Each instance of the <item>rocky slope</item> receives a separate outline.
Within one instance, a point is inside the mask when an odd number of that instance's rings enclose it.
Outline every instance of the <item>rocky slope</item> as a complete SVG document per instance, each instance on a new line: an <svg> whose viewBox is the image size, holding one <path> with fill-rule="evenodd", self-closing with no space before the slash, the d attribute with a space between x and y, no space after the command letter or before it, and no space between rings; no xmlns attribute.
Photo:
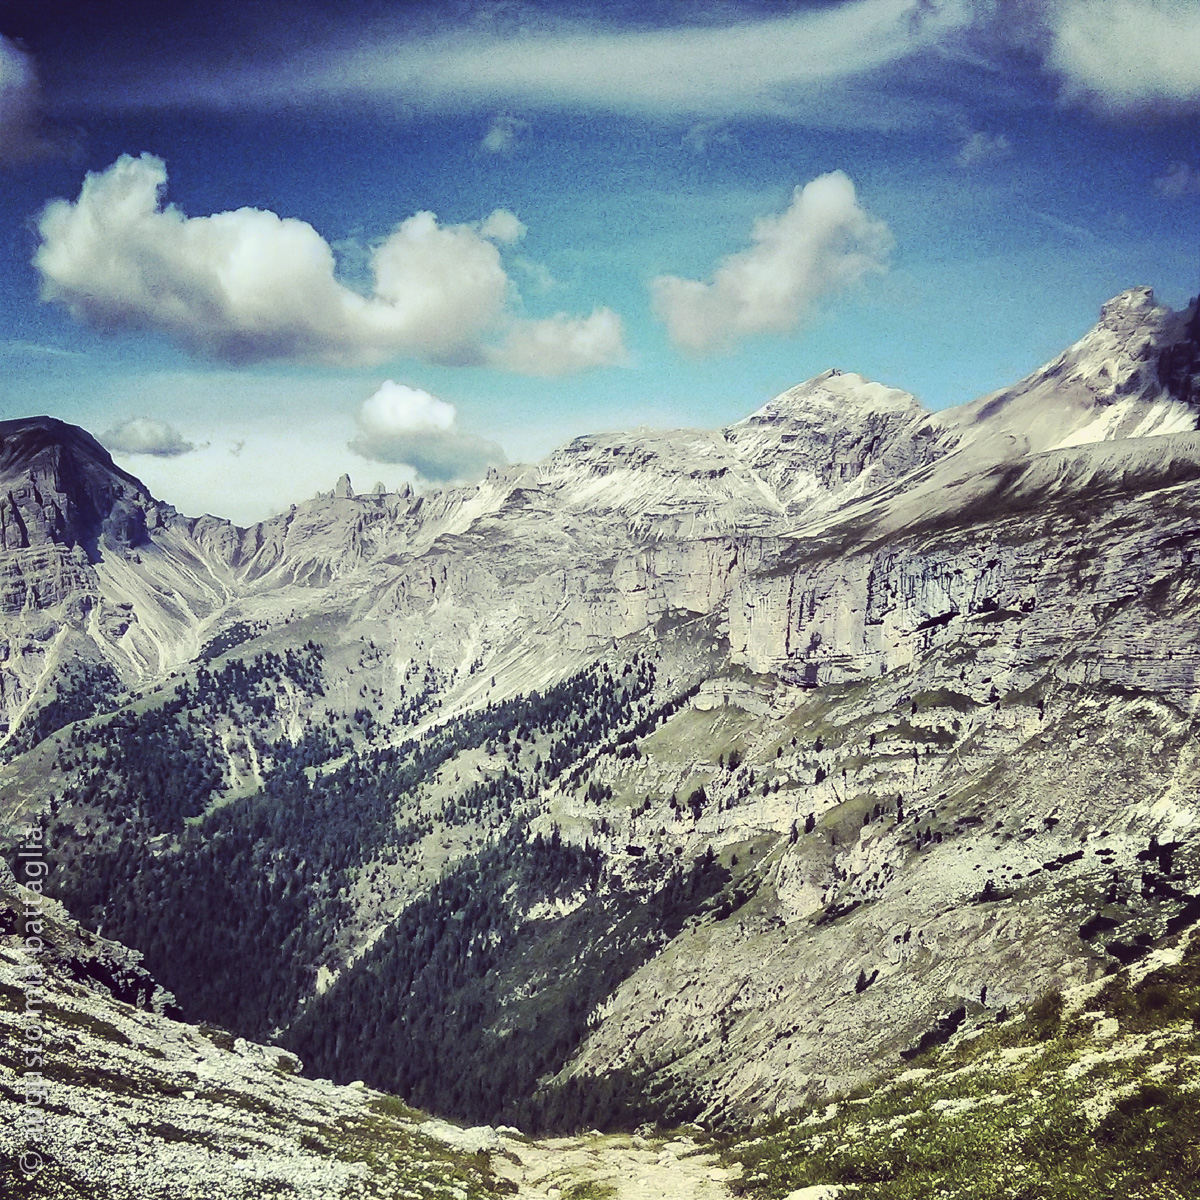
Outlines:
<svg viewBox="0 0 1200 1200"><path fill-rule="evenodd" d="M85 1195L93 1200L189 1200L193 1197L412 1197L473 1200L504 1196L547 1197L593 1187L612 1197L669 1193L687 1200L720 1200L730 1194L721 1181L739 1173L700 1154L690 1138L578 1138L539 1144L511 1129L467 1128L436 1120L358 1082L345 1087L299 1076L300 1061L278 1047L255 1045L217 1028L185 1026L153 1010L154 985L129 951L79 929L60 908L25 890L4 867L0 872L0 1186L5 1196L48 1200Z"/></svg>
<svg viewBox="0 0 1200 1200"><path fill-rule="evenodd" d="M1151 953L1145 960L1096 983L1044 994L1027 1012L1007 1015L999 1023L956 1035L944 1028L941 1045L928 1047L916 1060L831 1103L814 1105L749 1136L729 1139L727 1161L747 1169L738 1187L743 1195L770 1200L827 1200L851 1194L880 1200L934 1194L961 1200L990 1200L1021 1193L1051 1200L1101 1196L1143 1198L1193 1196L1200 1181L1200 1061L1197 1016L1200 1010L1200 942L1195 937Z"/></svg>
<svg viewBox="0 0 1200 1200"><path fill-rule="evenodd" d="M0 1183L5 1195L49 1200L84 1195L96 1200L182 1200L204 1196L523 1198L728 1200L732 1193L764 1200L828 1200L848 1193L889 1199L936 1192L966 1200L1006 1196L1018 1188L1055 1200L1089 1195L1153 1200L1191 1194L1200 1175L1195 1133L1200 1107L1200 937L1177 937L1132 966L1091 984L1046 993L1031 1007L964 1030L965 1013L953 1013L910 1057L851 1092L798 1110L771 1124L714 1140L686 1131L531 1139L512 1128L464 1127L429 1117L356 1081L344 1087L298 1075L299 1061L277 1047L252 1044L218 1028L185 1026L153 1010L162 995L129 952L91 934L0 870Z"/></svg>
<svg viewBox="0 0 1200 1200"><path fill-rule="evenodd" d="M1200 844L1196 837L1198 605L1194 543L1200 526L1197 316L1159 308L1145 288L1106 304L1099 324L1056 361L1001 393L933 415L906 394L835 371L796 387L729 429L579 438L540 464L497 471L477 487L424 495L355 494L349 483L250 530L176 514L119 473L89 437L35 422L4 427L4 476L30 543L3 551L19 602L4 619L3 701L9 720L0 813L38 822L54 855L56 892L86 923L139 949L187 1015L292 1046L317 1073L359 1078L458 1117L558 1128L668 1117L730 1122L861 1080L960 1009L974 1022L1059 984L1083 984L1200 914Z"/></svg>

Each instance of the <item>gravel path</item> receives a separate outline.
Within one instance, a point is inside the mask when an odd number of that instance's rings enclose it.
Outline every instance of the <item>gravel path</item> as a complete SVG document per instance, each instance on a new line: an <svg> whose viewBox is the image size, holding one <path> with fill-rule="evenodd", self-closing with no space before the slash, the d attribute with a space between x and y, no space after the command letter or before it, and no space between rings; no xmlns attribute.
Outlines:
<svg viewBox="0 0 1200 1200"><path fill-rule="evenodd" d="M522 1200L569 1200L573 1189L586 1182L595 1185L587 1200L701 1200L729 1200L731 1193L724 1183L736 1174L686 1137L665 1141L637 1136L596 1134L584 1137L552 1139L528 1143L506 1138L502 1152L493 1155L493 1170L517 1183Z"/></svg>

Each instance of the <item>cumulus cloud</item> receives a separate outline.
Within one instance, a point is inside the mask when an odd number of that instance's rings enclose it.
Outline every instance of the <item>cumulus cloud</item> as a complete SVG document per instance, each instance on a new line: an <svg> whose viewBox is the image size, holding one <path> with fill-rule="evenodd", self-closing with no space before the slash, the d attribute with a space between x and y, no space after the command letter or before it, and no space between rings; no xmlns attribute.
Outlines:
<svg viewBox="0 0 1200 1200"><path fill-rule="evenodd" d="M377 462L410 465L431 482L472 481L482 476L488 467L506 462L502 448L494 443L458 429L456 407L423 390L389 380L362 404L357 418L361 432L350 444L350 448L363 457Z"/></svg>
<svg viewBox="0 0 1200 1200"><path fill-rule="evenodd" d="M359 422L368 433L381 437L387 437L424 431L447 431L454 425L456 418L456 407L423 390L396 383L389 379L361 406Z"/></svg>
<svg viewBox="0 0 1200 1200"><path fill-rule="evenodd" d="M1048 8L1052 41L1046 62L1064 76L1069 94L1115 111L1139 110L1162 104L1191 106L1200 101L1200 7L1192 0L1058 0Z"/></svg>
<svg viewBox="0 0 1200 1200"><path fill-rule="evenodd" d="M512 152L517 146L521 137L529 128L528 123L507 113L501 113L494 117L480 144L480 149L487 154L504 154Z"/></svg>
<svg viewBox="0 0 1200 1200"><path fill-rule="evenodd" d="M838 170L795 189L791 204L783 213L757 218L751 232L751 246L722 260L709 283L663 275L651 282L655 312L666 324L673 342L695 354L729 348L742 338L756 334L789 332L810 314L820 300L885 269L893 240L886 223L869 215L859 204L852 180Z"/></svg>
<svg viewBox="0 0 1200 1200"><path fill-rule="evenodd" d="M956 163L960 166L966 168L1008 157L1012 152L1012 145L1009 138L1003 134L990 134L980 131L973 131L966 136L955 157Z"/></svg>
<svg viewBox="0 0 1200 1200"><path fill-rule="evenodd" d="M479 231L482 237L505 244L511 244L521 239L527 231L527 227L510 210L496 209L481 223Z"/></svg>
<svg viewBox="0 0 1200 1200"><path fill-rule="evenodd" d="M495 245L468 226L440 226L433 212L421 212L406 220L374 251L375 295L363 305L364 322L361 331L369 341L379 337L392 349L451 364L478 361L480 339L499 322L507 300L509 281Z"/></svg>
<svg viewBox="0 0 1200 1200"><path fill-rule="evenodd" d="M144 455L167 458L180 456L196 450L195 444L184 439L179 432L166 422L155 418L139 416L127 420L100 434L98 440L110 451L123 454Z"/></svg>
<svg viewBox="0 0 1200 1200"><path fill-rule="evenodd" d="M77 201L54 200L44 208L37 222L41 243L34 257L44 300L62 304L79 320L103 331L148 330L167 335L194 352L235 363L290 361L359 366L407 356L454 365L486 362L491 348L519 331L523 323L513 310L514 290L496 244L516 241L526 229L513 213L498 209L478 225L442 225L433 212L420 212L401 222L369 255L373 286L368 296L352 290L336 279L332 247L308 223L251 207L194 218L163 202L167 179L163 161L145 153L138 158L123 156L106 171L88 174ZM579 368L607 365L607 360L579 361Z"/></svg>
<svg viewBox="0 0 1200 1200"><path fill-rule="evenodd" d="M1153 186L1160 195L1171 198L1200 195L1200 170L1182 162L1172 162L1164 174L1154 179Z"/></svg>

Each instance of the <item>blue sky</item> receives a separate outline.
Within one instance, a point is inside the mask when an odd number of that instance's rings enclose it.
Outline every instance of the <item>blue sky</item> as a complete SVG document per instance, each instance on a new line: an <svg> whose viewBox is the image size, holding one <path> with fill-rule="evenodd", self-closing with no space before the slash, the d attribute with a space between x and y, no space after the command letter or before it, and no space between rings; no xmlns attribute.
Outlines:
<svg viewBox="0 0 1200 1200"><path fill-rule="evenodd" d="M586 4L399 4L376 0L73 4L7 0L0 16L0 416L48 413L85 425L166 501L248 522L308 496L348 470L357 486L471 479L492 462L536 458L577 433L649 425L720 425L740 418L783 389L834 365L910 390L932 409L966 401L1013 381L1081 335L1109 295L1144 282L1176 308L1200 290L1200 3L1179 0L826 0L822 2Z"/></svg>

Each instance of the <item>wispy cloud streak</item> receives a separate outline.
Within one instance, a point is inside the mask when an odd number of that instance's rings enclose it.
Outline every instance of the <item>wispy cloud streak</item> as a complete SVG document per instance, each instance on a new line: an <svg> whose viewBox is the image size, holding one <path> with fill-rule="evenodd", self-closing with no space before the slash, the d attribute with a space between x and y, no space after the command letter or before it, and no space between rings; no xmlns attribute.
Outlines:
<svg viewBox="0 0 1200 1200"><path fill-rule="evenodd" d="M519 104L702 117L800 114L813 124L886 126L906 122L921 105L895 97L889 105L867 87L869 78L926 49L971 22L970 6L962 0L916 3L912 0L852 0L848 3L773 18L662 29L599 29L567 24L505 37L468 31L421 39L405 34L373 45L333 51L326 47L275 64L189 78L156 79L109 93L108 103L135 108L197 103L222 108L369 99L384 103L443 109L484 109ZM485 140L487 150L508 150L521 130L514 125L494 124ZM871 94L855 94L861 85Z"/></svg>

